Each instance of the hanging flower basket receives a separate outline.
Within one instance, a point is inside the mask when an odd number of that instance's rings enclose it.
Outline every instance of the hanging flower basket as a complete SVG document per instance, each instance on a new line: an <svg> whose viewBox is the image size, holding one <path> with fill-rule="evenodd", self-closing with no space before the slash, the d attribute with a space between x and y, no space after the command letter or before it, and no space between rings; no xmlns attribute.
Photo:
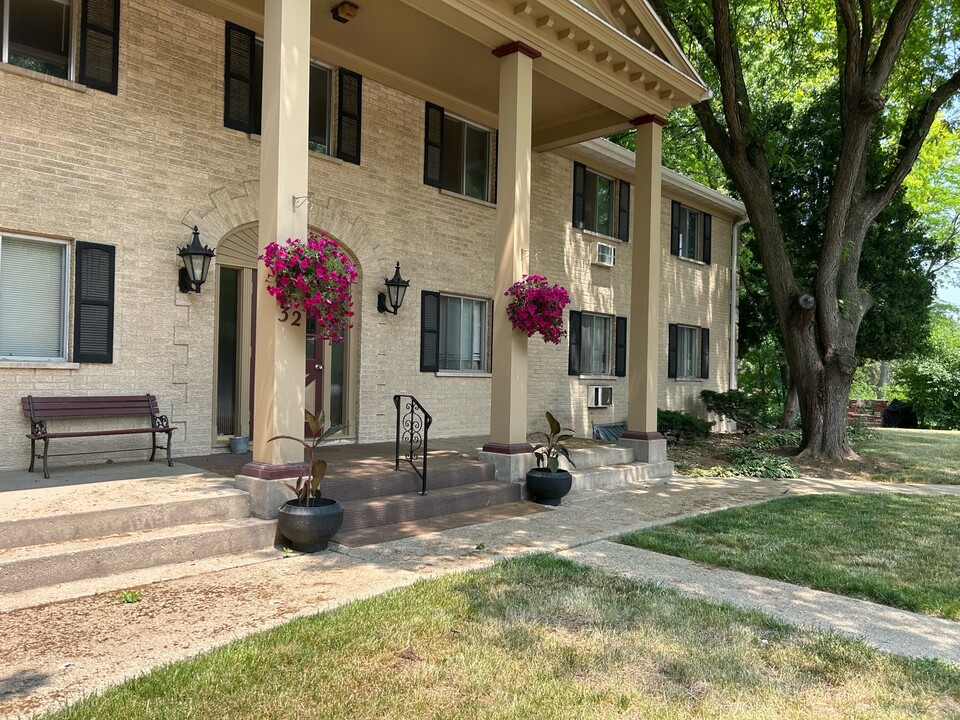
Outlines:
<svg viewBox="0 0 960 720"><path fill-rule="evenodd" d="M268 292L277 299L281 307L288 310L299 310L315 321L317 338L335 343L342 342L345 331L352 326L349 321L353 316L350 286L356 281L357 274L354 266L333 238L323 232L318 235L311 233L306 242L299 239L287 239L283 244L271 242L259 258L270 272L268 279Z"/></svg>
<svg viewBox="0 0 960 720"><path fill-rule="evenodd" d="M539 332L545 342L559 344L566 333L563 327L563 309L570 301L568 292L556 283L551 286L546 277L538 275L524 275L523 279L514 283L503 295L512 298L506 309L507 315L515 329L525 333L530 337Z"/></svg>

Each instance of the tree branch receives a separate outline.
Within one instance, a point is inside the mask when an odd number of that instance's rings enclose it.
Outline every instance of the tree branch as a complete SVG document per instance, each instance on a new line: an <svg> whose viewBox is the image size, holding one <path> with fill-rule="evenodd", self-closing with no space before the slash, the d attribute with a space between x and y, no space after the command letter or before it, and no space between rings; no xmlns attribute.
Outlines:
<svg viewBox="0 0 960 720"><path fill-rule="evenodd" d="M870 193L865 200L865 207L868 217L872 220L891 201L915 163L921 148L938 113L944 104L960 91L960 70L957 70L953 75L936 88L927 100L913 108L904 124L899 143L898 162L881 184L879 188Z"/></svg>
<svg viewBox="0 0 960 720"><path fill-rule="evenodd" d="M920 0L899 0L892 12L869 72L870 92L878 96L886 85L900 52L911 23L917 11Z"/></svg>

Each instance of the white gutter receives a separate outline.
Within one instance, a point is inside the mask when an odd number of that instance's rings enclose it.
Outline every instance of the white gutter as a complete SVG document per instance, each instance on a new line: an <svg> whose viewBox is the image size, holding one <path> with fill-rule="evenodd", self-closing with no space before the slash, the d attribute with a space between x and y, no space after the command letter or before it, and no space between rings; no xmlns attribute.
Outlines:
<svg viewBox="0 0 960 720"><path fill-rule="evenodd" d="M731 286L730 311L729 367L729 390L738 389L738 375L737 371L738 355L737 337L738 333L738 258L740 231L743 226L750 222L745 218L734 223L732 230Z"/></svg>

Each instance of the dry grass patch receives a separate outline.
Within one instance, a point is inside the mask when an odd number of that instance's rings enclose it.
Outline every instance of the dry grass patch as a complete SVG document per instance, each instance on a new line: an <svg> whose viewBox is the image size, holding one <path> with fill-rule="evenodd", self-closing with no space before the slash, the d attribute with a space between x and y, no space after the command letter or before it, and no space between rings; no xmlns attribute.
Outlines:
<svg viewBox="0 0 960 720"><path fill-rule="evenodd" d="M243 640L189 661L163 668L52 716L58 718L296 718L409 720L413 718L565 719L662 718L879 718L940 717L960 700L960 669L935 662L921 662L884 655L859 642L792 628L753 613L684 598L673 592L617 578L543 554L499 564L492 569L427 581Z"/></svg>

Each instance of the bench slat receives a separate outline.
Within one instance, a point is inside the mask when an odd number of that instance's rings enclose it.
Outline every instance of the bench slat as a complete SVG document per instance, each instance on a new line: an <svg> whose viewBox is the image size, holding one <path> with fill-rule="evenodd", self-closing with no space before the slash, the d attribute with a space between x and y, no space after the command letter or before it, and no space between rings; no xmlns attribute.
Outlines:
<svg viewBox="0 0 960 720"><path fill-rule="evenodd" d="M104 430L98 431L86 431L64 432L47 433L42 435L30 433L25 436L31 439L56 438L106 436L128 434L153 433L168 433L173 432L177 428L134 428L132 429Z"/></svg>
<svg viewBox="0 0 960 720"><path fill-rule="evenodd" d="M156 396L143 394L138 396L125 396L55 397L32 397L33 419L40 419L64 417L123 415L141 415L158 414L159 410ZM31 418L31 398L26 397L21 400L24 417Z"/></svg>

